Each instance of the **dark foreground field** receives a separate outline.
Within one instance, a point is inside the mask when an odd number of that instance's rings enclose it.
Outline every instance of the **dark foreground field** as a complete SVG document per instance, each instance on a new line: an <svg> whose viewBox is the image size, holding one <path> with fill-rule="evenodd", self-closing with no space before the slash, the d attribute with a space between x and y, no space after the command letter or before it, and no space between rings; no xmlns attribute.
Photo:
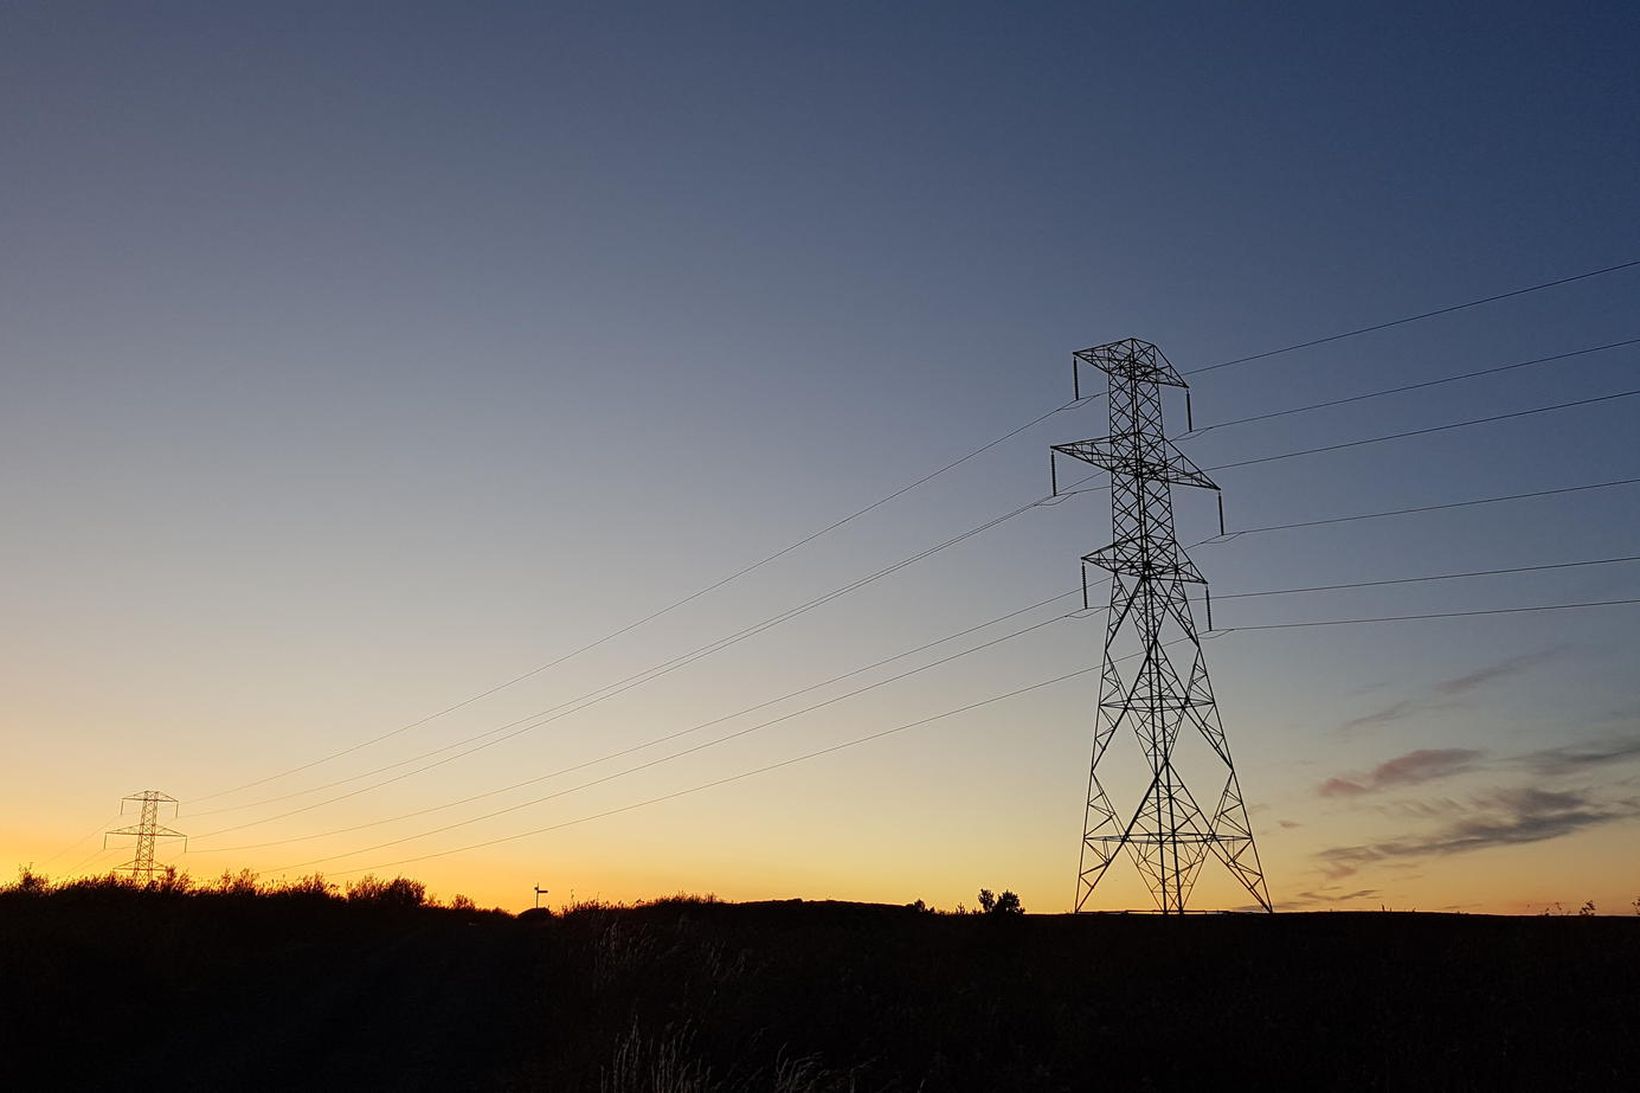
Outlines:
<svg viewBox="0 0 1640 1093"><path fill-rule="evenodd" d="M629 910L589 909L554 918L271 898L91 891L0 895L0 1088L718 1090L1042 1090L1179 1088L1633 1088L1640 1073L1640 919L1338 914L1190 918L945 916L892 907L827 903L727 904L669 903Z"/></svg>

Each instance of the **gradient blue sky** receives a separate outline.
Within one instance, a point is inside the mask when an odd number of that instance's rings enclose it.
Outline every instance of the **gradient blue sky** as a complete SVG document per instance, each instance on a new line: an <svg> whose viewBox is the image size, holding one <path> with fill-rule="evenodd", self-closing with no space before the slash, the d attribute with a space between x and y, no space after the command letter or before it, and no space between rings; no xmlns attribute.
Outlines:
<svg viewBox="0 0 1640 1093"><path fill-rule="evenodd" d="M0 850L62 870L85 858L122 794L153 785L183 798L182 831L268 817L274 806L201 814L370 769L542 709L798 603L1041 495L1049 445L1103 432L1099 405L1061 414L872 516L570 664L327 767L207 805L194 800L407 723L583 644L788 543L1069 399L1069 351L1126 336L1154 340L1184 369L1640 256L1640 15L1632 5L1301 5L1251 16L1222 5L680 5L51 3L0 9L0 503L4 510ZM1535 908L1554 900L1616 906L1640 893L1638 608L1226 636L1210 645L1215 680L1278 905ZM981 885L1014 887L1032 910L1062 910L1072 895L1093 683L1086 679L712 792L413 868L440 890L519 907L534 883L623 899L673 890L956 903ZM321 810L191 845L189 868L281 867L420 830L426 822L213 857L211 847L308 835L473 794L733 711L1066 590L1109 526L1097 493L1037 511L685 671L463 761ZM1639 475L1634 400L1223 473L1230 524L1242 527ZM1198 425L1640 335L1640 271L1630 271L1202 377L1193 390ZM1632 488L1238 540L1196 553L1218 593L1640 553L1639 493ZM405 848L325 864L333 872L573 819L928 715L1091 663L1101 623L1069 621L735 743ZM1635 349L1203 435L1185 446L1204 465L1628 389L1640 355ZM1219 625L1640 595L1633 565L1216 605ZM1186 536L1214 530L1210 498L1179 498Z"/></svg>

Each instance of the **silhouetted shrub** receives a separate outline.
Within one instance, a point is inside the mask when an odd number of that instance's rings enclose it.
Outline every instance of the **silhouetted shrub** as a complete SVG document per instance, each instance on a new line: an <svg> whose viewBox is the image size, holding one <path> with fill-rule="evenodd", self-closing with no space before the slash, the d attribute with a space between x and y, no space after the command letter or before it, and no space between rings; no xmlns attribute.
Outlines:
<svg viewBox="0 0 1640 1093"><path fill-rule="evenodd" d="M173 866L167 866L159 875L146 883L145 887L156 892L172 895L183 895L191 893L195 887L194 881L188 873L179 871Z"/></svg>
<svg viewBox="0 0 1640 1093"><path fill-rule="evenodd" d="M262 894L258 874L248 868L240 870L237 874L225 869L218 880L215 890L218 894L231 896L246 897L256 896Z"/></svg>
<svg viewBox="0 0 1640 1093"><path fill-rule="evenodd" d="M5 890L25 895L42 895L48 893L52 887L47 874L35 872L31 866L18 866L18 880Z"/></svg>
<svg viewBox="0 0 1640 1093"><path fill-rule="evenodd" d="M1013 915L1022 914L1024 910L1018 896L1010 890L1004 890L999 897L988 889L981 889L978 894L980 912L989 915Z"/></svg>
<svg viewBox="0 0 1640 1093"><path fill-rule="evenodd" d="M328 881L319 873L299 877L264 889L263 894L272 897L297 900L326 901L340 897L337 885Z"/></svg>
<svg viewBox="0 0 1640 1093"><path fill-rule="evenodd" d="M56 891L85 893L132 889L134 885L131 879L111 872L106 874L80 877L61 882L56 887Z"/></svg>
<svg viewBox="0 0 1640 1093"><path fill-rule="evenodd" d="M400 876L388 881L382 881L372 875L368 874L348 885L346 898L350 902L363 903L395 908L411 908L423 906L428 901L424 883Z"/></svg>
<svg viewBox="0 0 1640 1093"><path fill-rule="evenodd" d="M698 894L694 893L687 893L680 890L673 895L638 901L634 906L645 907L675 907L716 904L720 902L715 893Z"/></svg>

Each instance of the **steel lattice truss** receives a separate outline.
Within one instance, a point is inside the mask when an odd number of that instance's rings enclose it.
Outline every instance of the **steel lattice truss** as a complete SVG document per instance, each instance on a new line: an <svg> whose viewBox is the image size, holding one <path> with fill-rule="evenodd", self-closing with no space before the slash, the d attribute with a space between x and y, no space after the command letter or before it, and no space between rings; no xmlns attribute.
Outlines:
<svg viewBox="0 0 1640 1093"><path fill-rule="evenodd" d="M1176 484L1218 490L1213 481L1165 438L1161 386L1188 387L1167 358L1150 343L1130 339L1076 352L1076 369L1090 364L1108 375L1110 431L1107 437L1056 446L1052 450L1110 471L1113 543L1084 557L1082 561L1110 571L1112 580L1075 907L1081 913L1112 862L1125 851L1139 868L1161 913L1182 913L1206 858L1216 857L1266 911L1272 906L1186 593L1186 585L1207 583L1176 540L1171 489ZM1100 780L1100 763L1122 729L1132 730L1144 754L1150 783L1132 811L1118 811ZM1214 796L1197 799L1175 768L1175 750L1183 734L1199 734L1217 761L1208 775Z"/></svg>
<svg viewBox="0 0 1640 1093"><path fill-rule="evenodd" d="M158 825L159 812L162 804L176 805L176 799L158 791L149 790L127 796L122 801L122 814L127 802L136 802L141 806L138 824L106 832L104 842L106 848L108 836L136 836L135 853L132 860L115 868L145 882L152 880L155 870L154 859L156 838L187 838L184 834Z"/></svg>

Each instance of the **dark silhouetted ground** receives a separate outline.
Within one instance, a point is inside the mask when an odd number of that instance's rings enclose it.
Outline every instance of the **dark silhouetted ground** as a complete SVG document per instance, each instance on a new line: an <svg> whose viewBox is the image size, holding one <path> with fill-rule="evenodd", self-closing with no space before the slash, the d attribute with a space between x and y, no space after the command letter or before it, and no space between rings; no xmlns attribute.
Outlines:
<svg viewBox="0 0 1640 1093"><path fill-rule="evenodd" d="M895 907L831 903L724 904L671 901L633 909L585 908L560 917L531 917L312 898L142 892L109 887L0 896L0 1089L311 1089L768 1090L1397 1089L1640 1089L1640 918L1331 914L1186 918L936 915Z"/></svg>

